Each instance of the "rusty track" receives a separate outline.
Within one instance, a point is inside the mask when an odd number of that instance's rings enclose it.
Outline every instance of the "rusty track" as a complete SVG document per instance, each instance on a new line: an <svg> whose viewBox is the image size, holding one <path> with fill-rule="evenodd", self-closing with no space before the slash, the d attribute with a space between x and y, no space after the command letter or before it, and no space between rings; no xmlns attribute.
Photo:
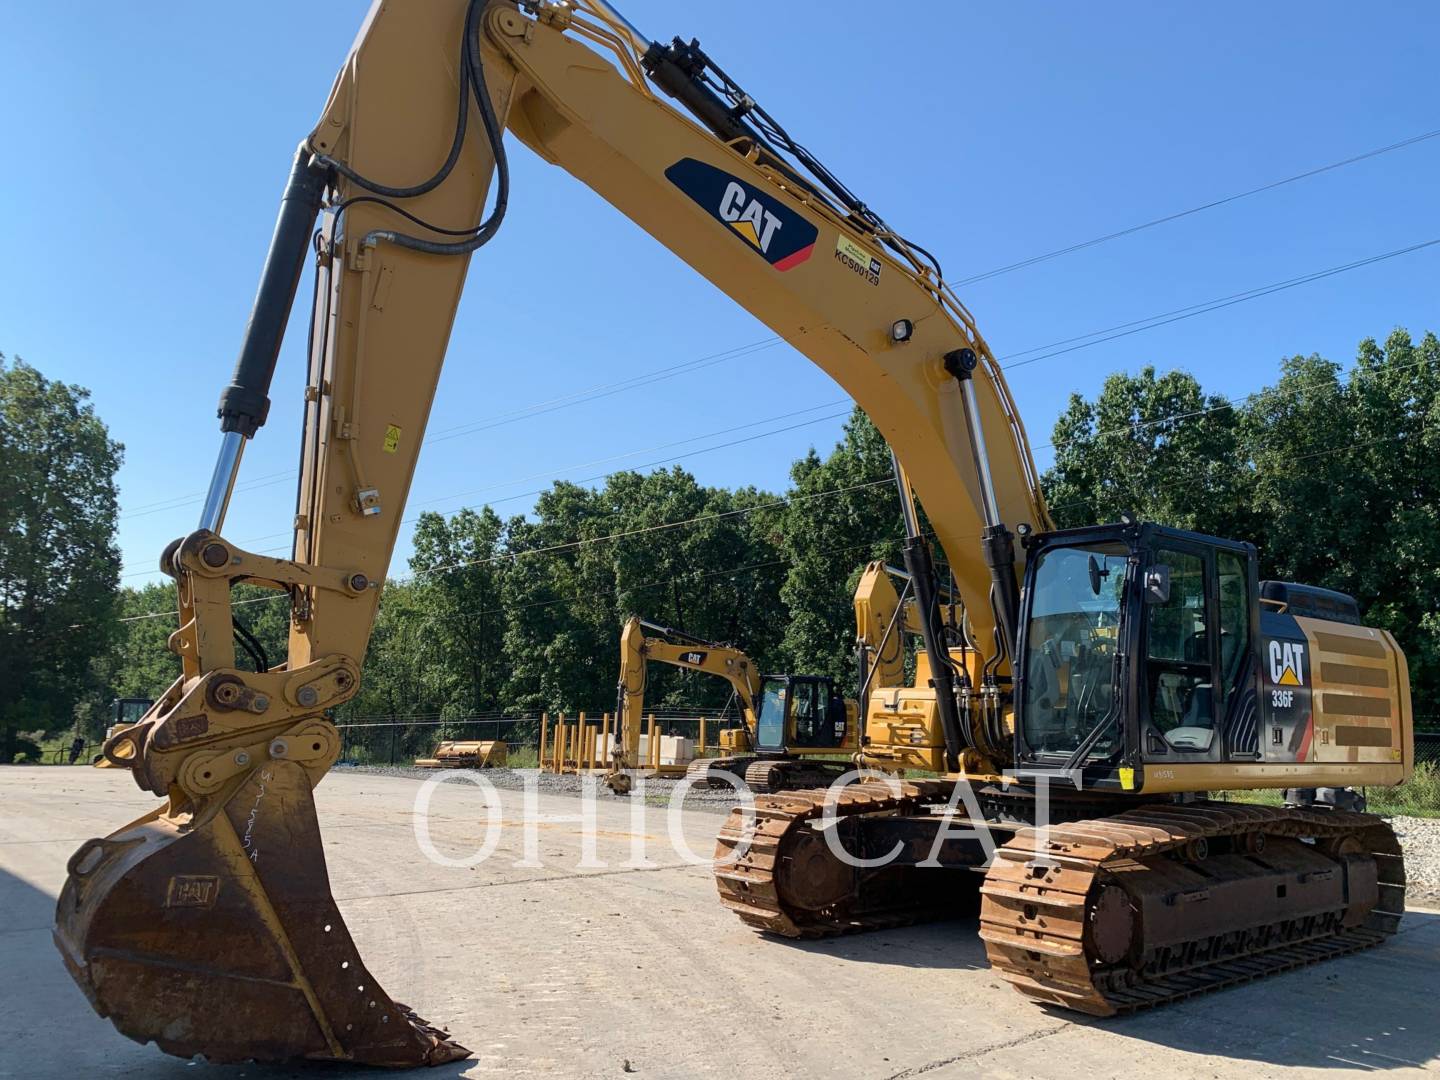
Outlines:
<svg viewBox="0 0 1440 1080"><path fill-rule="evenodd" d="M991 965L1020 992L1041 1002L1101 1016L1133 1011L1258 978L1378 944L1398 928L1404 905L1404 870L1400 847L1387 823L1371 815L1203 802L1185 805L1141 807L1115 816L1052 826L1038 861L1036 830L1024 829L999 850L982 888L981 933ZM1264 904L1225 912L1237 922L1182 940L1155 941L1139 911L1138 897L1148 895L1172 911L1199 912L1210 890L1194 888L1193 878L1216 875L1206 857L1214 849L1232 852L1230 883L1265 882L1288 850L1312 862L1328 853L1334 873L1346 874L1342 901L1330 910L1267 920ZM1251 879L1235 876L1234 866L1250 867ZM1307 876L1330 883L1322 869Z"/></svg>
<svg viewBox="0 0 1440 1080"><path fill-rule="evenodd" d="M687 780L710 786L717 786L724 783L714 775L721 772L727 772L739 777L743 776L743 771L753 757L749 755L697 758L688 765L685 776Z"/></svg>
<svg viewBox="0 0 1440 1080"><path fill-rule="evenodd" d="M751 762L745 769L744 778L748 786L757 793L770 793L797 789L824 788L853 767L848 762L828 762L802 759L760 758Z"/></svg>
<svg viewBox="0 0 1440 1080"><path fill-rule="evenodd" d="M809 790L757 796L753 822L748 824L743 808L733 809L717 837L715 879L722 903L754 929L791 938L811 938L904 925L944 914L949 896L942 889L929 887L936 877L918 879L912 870L853 871L831 855L822 837L809 826L824 814L826 791ZM939 781L902 782L899 797L883 783L857 783L839 792L836 816L921 814L929 804L946 802L954 787L953 782Z"/></svg>

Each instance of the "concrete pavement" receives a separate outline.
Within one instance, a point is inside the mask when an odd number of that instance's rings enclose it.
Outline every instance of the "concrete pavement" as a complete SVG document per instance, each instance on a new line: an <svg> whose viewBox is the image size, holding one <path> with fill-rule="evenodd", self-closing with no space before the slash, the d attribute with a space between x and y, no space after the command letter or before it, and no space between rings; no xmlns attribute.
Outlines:
<svg viewBox="0 0 1440 1080"><path fill-rule="evenodd" d="M1028 1004L989 972L973 920L800 945L760 938L719 907L707 868L687 864L671 851L664 811L651 807L637 831L630 803L606 797L597 806L595 853L603 868L579 869L580 824L542 820L533 835L540 866L526 866L520 792L499 792L505 819L493 856L473 867L438 866L421 856L411 819L418 781L337 770L316 790L334 894L369 968L387 990L475 1051L475 1058L425 1075L666 1078L703 1076L908 1078L1165 1076L1170 1077L1336 1077L1376 1071L1400 1078L1440 1070L1440 913L1412 912L1396 940L1381 949L1129 1018L1095 1023ZM65 1077L360 1077L362 1070L192 1065L130 1042L94 1014L65 972L49 938L52 913L67 857L81 841L116 828L152 805L125 774L85 768L0 768L0 1076L42 1080ZM477 790L451 781L431 801L431 836L440 855L461 860L484 838L485 803ZM691 810L677 824L694 851L708 854L720 816ZM576 814L576 799L541 795L538 810L553 817ZM625 867L636 831L645 837L652 868Z"/></svg>

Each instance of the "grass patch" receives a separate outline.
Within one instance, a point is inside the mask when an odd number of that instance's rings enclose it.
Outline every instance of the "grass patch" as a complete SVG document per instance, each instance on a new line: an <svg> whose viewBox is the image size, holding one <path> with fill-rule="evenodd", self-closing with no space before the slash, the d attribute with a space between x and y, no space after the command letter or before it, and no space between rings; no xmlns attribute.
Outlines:
<svg viewBox="0 0 1440 1080"><path fill-rule="evenodd" d="M1428 762L1418 763L1410 780L1397 787L1369 787L1365 789L1369 812L1389 816L1395 815L1431 818L1440 818L1440 767ZM1262 805L1279 806L1282 802L1282 789L1256 789L1252 790L1224 792L1224 797L1231 801Z"/></svg>
<svg viewBox="0 0 1440 1080"><path fill-rule="evenodd" d="M1409 781L1397 787L1376 787L1367 789L1368 807L1371 812L1392 815L1402 815L1418 817L1440 817L1440 767L1433 763L1423 762L1417 765Z"/></svg>
<svg viewBox="0 0 1440 1080"><path fill-rule="evenodd" d="M539 760L538 747L512 747L508 752L506 764L508 768L519 769L533 769L539 767Z"/></svg>

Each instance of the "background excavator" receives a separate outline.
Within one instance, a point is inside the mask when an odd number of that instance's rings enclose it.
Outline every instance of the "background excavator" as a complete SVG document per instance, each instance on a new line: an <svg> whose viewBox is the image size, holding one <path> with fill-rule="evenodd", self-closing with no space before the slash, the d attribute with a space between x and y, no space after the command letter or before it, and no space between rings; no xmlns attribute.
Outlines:
<svg viewBox="0 0 1440 1080"><path fill-rule="evenodd" d="M1379 942L1402 912L1403 862L1384 821L1339 809L1247 806L1204 798L1212 790L1400 784L1413 766L1408 676L1395 640L1299 586L1260 584L1252 546L1133 522L1053 532L1024 433L998 364L929 252L895 232L692 41L652 42L602 1L431 0L374 5L314 129L298 148L233 378L220 397L222 443L198 529L167 547L160 564L177 581L181 675L139 723L106 740L105 757L161 800L149 814L75 851L57 906L55 940L76 982L123 1033L174 1054L224 1061L311 1058L396 1066L453 1061L467 1051L390 999L366 971L330 894L312 793L340 751L328 712L353 696L470 257L497 232L510 199L504 131L593 189L843 385L891 444L906 524L905 560L928 659L916 686L878 684L868 692L868 751L922 747L943 766L938 780L862 783L841 793L835 836L853 850L891 855L886 866L858 868L838 859L817 831L822 801L805 792L765 796L753 829L728 824L719 846L749 845L719 881L725 901L766 931L805 936L904 922L945 908L943 883L979 881L980 850L956 825L976 818L1011 833L984 879L982 929L991 961L1020 991L1097 1014L1136 1008ZM276 357L303 265L313 253L317 276L292 557L278 560L239 549L221 533L244 445L265 421ZM241 580L285 594L291 618L287 661L266 671L238 667L231 588ZM944 550L961 619L944 620L931 540Z"/></svg>
<svg viewBox="0 0 1440 1080"><path fill-rule="evenodd" d="M620 640L621 668L617 696L617 732L606 785L619 794L631 789L631 774L644 759L640 743L648 664L658 662L722 678L730 684L741 722L720 732L720 756L698 758L690 764L685 776L698 783L719 784L721 772L746 782L754 791L777 791L793 787L823 786L852 767L847 760L822 760L840 755L851 756L858 750L857 705L839 695L828 676L761 674L755 662L738 648L709 641L632 616L623 627Z"/></svg>
<svg viewBox="0 0 1440 1080"><path fill-rule="evenodd" d="M607 785L619 794L630 791L630 774L644 758L639 748L648 662L656 661L725 678L740 710L741 725L721 731L721 755L692 761L686 776L697 782L719 784L721 771L741 779L756 793L828 785L859 763L891 771L936 768L937 754L925 738L939 731L933 695L910 695L925 715L875 713L876 723L902 732L887 730L880 746L859 755L864 735L858 724L872 686L899 686L905 675L906 643L922 635L922 623L906 571L875 561L863 570L854 594L860 703L842 696L828 676L763 673L743 651L632 616L621 632L621 670L617 695L617 736ZM940 605L941 623L956 629L964 611L949 601ZM921 684L928 680L925 653L918 654Z"/></svg>

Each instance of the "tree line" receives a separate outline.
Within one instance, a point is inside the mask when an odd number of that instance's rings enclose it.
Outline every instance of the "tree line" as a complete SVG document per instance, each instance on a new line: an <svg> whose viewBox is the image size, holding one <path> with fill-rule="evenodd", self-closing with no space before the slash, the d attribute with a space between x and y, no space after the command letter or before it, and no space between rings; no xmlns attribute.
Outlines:
<svg viewBox="0 0 1440 1080"><path fill-rule="evenodd" d="M707 486L683 469L615 473L597 488L556 481L539 497L531 513L504 519L488 508L421 515L407 573L386 583L360 689L338 716L451 718L505 712L604 710L613 706L621 622L634 613L702 638L737 643L766 670L828 674L845 687L854 683L852 589L867 560L898 561L902 529L887 446L858 408L833 450L794 461L786 492ZM1241 400L1227 401L1184 371L1111 375L1093 399L1074 394L1053 428L1054 463L1041 479L1053 516L1061 527L1113 520L1121 514L1256 543L1263 575L1321 585L1357 595L1369 623L1391 629L1407 652L1418 714L1440 684L1440 343L1396 330L1382 343L1367 338L1350 369L1316 355L1286 358L1273 384ZM113 476L123 449L109 439L81 389L47 381L28 365L0 363L0 468L13 481L0 495L0 756L14 754L16 733L82 727L97 735L109 697L155 697L178 674L178 661L163 648L174 618L135 618L174 609L173 584L119 589ZM722 682L655 666L646 695L653 707L720 708L729 694ZM273 594L241 586L235 610L274 663L285 656L287 606ZM56 647L59 624L80 626Z"/></svg>

